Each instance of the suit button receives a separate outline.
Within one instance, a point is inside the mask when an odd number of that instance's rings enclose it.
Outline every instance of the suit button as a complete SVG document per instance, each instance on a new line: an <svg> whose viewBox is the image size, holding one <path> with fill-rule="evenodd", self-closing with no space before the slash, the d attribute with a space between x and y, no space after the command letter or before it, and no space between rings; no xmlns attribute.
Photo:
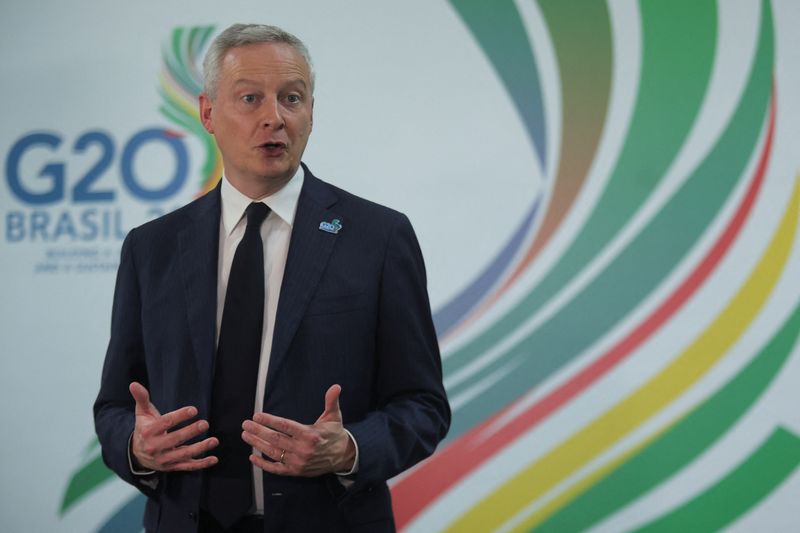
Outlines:
<svg viewBox="0 0 800 533"><path fill-rule="evenodd" d="M197 521L197 513L193 512L189 512L188 515L189 518L193 521Z"/></svg>

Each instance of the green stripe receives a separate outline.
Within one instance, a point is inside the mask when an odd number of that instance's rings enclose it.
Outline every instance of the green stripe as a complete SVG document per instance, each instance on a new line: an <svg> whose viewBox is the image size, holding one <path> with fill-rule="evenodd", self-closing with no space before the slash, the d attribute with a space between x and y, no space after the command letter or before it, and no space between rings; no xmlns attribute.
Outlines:
<svg viewBox="0 0 800 533"><path fill-rule="evenodd" d="M716 484L688 503L636 530L636 533L670 533L678 531L698 531L709 532L716 531L728 525L754 506L769 494L791 474L800 462L800 438L782 428L777 428L770 436L747 460L732 471Z"/></svg>
<svg viewBox="0 0 800 533"><path fill-rule="evenodd" d="M62 516L72 507L92 492L96 490L103 484L109 481L113 478L113 473L105 466L99 453L95 457L73 474L63 496L58 515Z"/></svg>
<svg viewBox="0 0 800 533"><path fill-rule="evenodd" d="M800 332L800 304L768 343L747 366L718 391L638 453L604 477L536 528L538 533L553 532L564 533L583 530L631 502L670 477L695 459L730 429L764 392L779 372L790 354Z"/></svg>
<svg viewBox="0 0 800 533"><path fill-rule="evenodd" d="M173 57L165 53L163 59L167 69L178 84L183 88L191 88L193 83L191 78L183 68L182 61L179 57Z"/></svg>
<svg viewBox="0 0 800 533"><path fill-rule="evenodd" d="M491 328L461 349L449 355L444 362L446 375L452 373L467 365L510 334L533 313L539 309L602 250L654 189L681 147L699 111L712 68L716 38L716 3L710 0L652 0L641 3L643 35L642 70L639 92L626 142L607 187L584 226L566 251L534 290Z"/></svg>
<svg viewBox="0 0 800 533"><path fill-rule="evenodd" d="M170 67L171 72L174 74L181 84L185 86L185 81L183 78L183 74L185 70L183 64L183 51L182 46L184 31L184 27L177 27L173 32L171 42L171 52L166 58Z"/></svg>

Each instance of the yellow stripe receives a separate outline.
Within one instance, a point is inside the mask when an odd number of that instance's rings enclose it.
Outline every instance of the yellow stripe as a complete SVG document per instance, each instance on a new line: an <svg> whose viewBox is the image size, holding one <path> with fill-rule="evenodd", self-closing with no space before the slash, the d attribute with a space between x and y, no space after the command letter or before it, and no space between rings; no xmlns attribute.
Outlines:
<svg viewBox="0 0 800 533"><path fill-rule="evenodd" d="M652 435L636 445L631 449L619 455L589 474L553 499L513 529L511 533L520 533L527 532L535 525L540 523L560 509L597 482L641 450L674 425L676 421L672 421Z"/></svg>
<svg viewBox="0 0 800 533"><path fill-rule="evenodd" d="M750 277L706 331L662 372L587 426L517 474L508 482L463 515L449 527L447 531L467 531L495 529L611 446L625 435L675 399L714 365L738 338L762 308L778 280L787 261L796 234L800 186L797 181L790 202L772 241ZM553 507L547 515L536 513L537 521L529 520L525 524L529 529L557 509Z"/></svg>

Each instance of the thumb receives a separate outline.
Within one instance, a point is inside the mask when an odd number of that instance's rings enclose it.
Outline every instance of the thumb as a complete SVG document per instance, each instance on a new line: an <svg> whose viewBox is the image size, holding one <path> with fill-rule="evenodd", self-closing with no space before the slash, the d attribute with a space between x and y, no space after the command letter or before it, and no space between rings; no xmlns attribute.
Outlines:
<svg viewBox="0 0 800 533"><path fill-rule="evenodd" d="M129 390L136 403L135 411L136 415L151 414L154 412L158 416L158 412L150 401L149 392L144 386L139 383L134 381L129 385Z"/></svg>
<svg viewBox="0 0 800 533"><path fill-rule="evenodd" d="M327 391L325 395L325 409L322 415L319 417L318 422L333 421L342 422L342 417L339 402L339 397L341 393L341 386L337 384L333 384Z"/></svg>

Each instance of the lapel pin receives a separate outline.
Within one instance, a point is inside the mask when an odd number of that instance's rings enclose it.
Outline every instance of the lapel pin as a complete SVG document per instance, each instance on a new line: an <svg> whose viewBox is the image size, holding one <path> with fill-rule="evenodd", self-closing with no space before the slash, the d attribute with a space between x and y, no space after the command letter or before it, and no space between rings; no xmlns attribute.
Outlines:
<svg viewBox="0 0 800 533"><path fill-rule="evenodd" d="M342 229L342 225L339 219L334 219L330 222L324 222L326 221L321 222L319 226L319 230L327 232L333 234L337 234Z"/></svg>

